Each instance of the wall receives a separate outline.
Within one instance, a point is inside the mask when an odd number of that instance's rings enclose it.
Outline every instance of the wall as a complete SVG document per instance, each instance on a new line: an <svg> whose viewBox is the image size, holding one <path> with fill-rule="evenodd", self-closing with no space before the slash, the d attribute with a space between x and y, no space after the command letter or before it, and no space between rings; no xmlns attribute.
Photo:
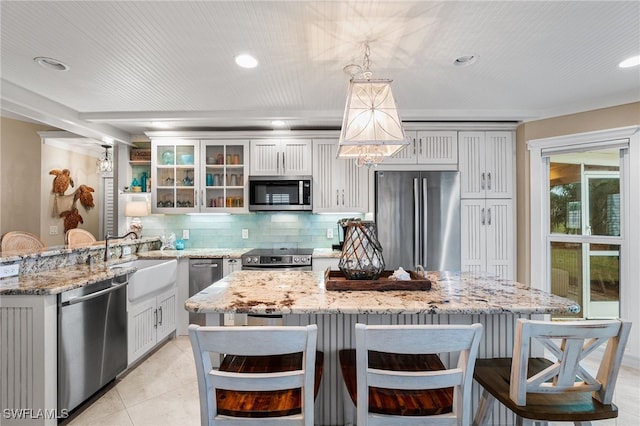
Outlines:
<svg viewBox="0 0 640 426"><path fill-rule="evenodd" d="M256 213L241 215L153 215L141 218L143 225L143 236L157 236L164 235L168 236L171 232L175 233L177 238L182 238L182 230L186 229L190 230L190 239L185 241L185 248L258 248L289 247L312 248L330 248L332 244L338 244L338 219L345 217L353 217L353 215L335 214L288 213L281 212L277 213ZM242 229L249 229L249 239L241 239ZM327 229L332 229L334 235L332 239L327 239Z"/></svg>
<svg viewBox="0 0 640 426"><path fill-rule="evenodd" d="M530 264L530 192L529 167L530 161L527 141L535 139L610 129L640 124L640 102L612 107L524 123L518 126L516 133L516 164L517 208L517 281L529 284L531 275ZM640 164L636 164L636 168L640 167Z"/></svg>
<svg viewBox="0 0 640 426"><path fill-rule="evenodd" d="M67 188L65 195L74 193L80 185L87 185L96 191L92 194L95 207L88 210L81 205L80 201L75 202L75 206L83 220L77 227L87 230L97 237L99 233L99 213L102 209L102 180L96 172L96 158L90 156L45 144L42 147L41 176L41 195L42 203L40 207L41 224L38 233L47 246L64 245L64 227L63 218L55 213L54 204L55 197L51 190L55 176L49 174L50 170L57 169L61 170L66 168L70 170L75 186ZM51 226L57 227L57 234L51 236L50 231Z"/></svg>
<svg viewBox="0 0 640 426"><path fill-rule="evenodd" d="M40 174L41 152L40 148L41 140L38 131L57 130L48 126L29 123L22 121L1 117L0 124L0 235L10 231L21 230L40 235L40 193L41 179Z"/></svg>
<svg viewBox="0 0 640 426"><path fill-rule="evenodd" d="M518 281L530 284L532 272L530 266L531 252L530 241L530 187L529 170L531 161L526 144L529 140L640 125L640 102L526 123L520 125L516 132L517 146L516 160L517 164L517 200L518 222L517 234L518 242ZM637 308L637 304L640 299L640 288L635 280L640 274L640 262L636 262L640 251L640 222L629 217L628 224L628 250L631 255L627 273L628 280L621 286L621 317L631 321L635 330L640 324L640 312ZM640 195L637 185L640 180L640 148L637 137L632 143L629 150L630 173L629 178L630 185L629 216L636 214L640 209ZM640 339L637 330L631 333L624 362L636 368L640 368Z"/></svg>

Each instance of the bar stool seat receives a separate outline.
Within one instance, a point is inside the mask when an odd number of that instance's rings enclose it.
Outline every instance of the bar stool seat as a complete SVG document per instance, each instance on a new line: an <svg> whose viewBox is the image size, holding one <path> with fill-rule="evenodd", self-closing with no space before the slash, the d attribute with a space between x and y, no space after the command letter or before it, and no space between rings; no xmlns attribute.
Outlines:
<svg viewBox="0 0 640 426"><path fill-rule="evenodd" d="M392 389L369 387L369 411L373 413L402 416L420 416L437 415L452 412L453 398L453 387L440 389L420 390ZM428 371L445 370L445 366L437 355L431 354L400 354L369 351L369 364L371 368L383 370L400 371ZM357 404L356 355L355 349L339 350L339 358L343 378L353 404Z"/></svg>
<svg viewBox="0 0 640 426"><path fill-rule="evenodd" d="M223 389L219 389L217 395L218 414L236 417L249 417L254 418L288 416L301 413L302 399L301 388L272 391L235 391ZM293 371L299 368L302 363L302 352L290 354L263 356L252 356L226 355L218 370L238 373L263 373ZM323 370L324 356L322 351L316 351L314 385L314 399L317 395Z"/></svg>

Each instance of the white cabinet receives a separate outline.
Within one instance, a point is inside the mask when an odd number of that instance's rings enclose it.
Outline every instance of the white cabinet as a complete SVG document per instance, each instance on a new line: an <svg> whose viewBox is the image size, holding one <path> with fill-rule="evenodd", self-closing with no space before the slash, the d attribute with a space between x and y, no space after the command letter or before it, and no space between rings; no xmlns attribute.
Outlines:
<svg viewBox="0 0 640 426"><path fill-rule="evenodd" d="M152 192L152 213L187 213L199 211L198 198L198 192L200 175L197 171L200 165L198 153L199 141L174 139L175 140L152 141L152 160L151 164Z"/></svg>
<svg viewBox="0 0 640 426"><path fill-rule="evenodd" d="M312 261L312 271L320 271L324 272L328 269L335 271L339 270L338 266L339 262L339 258L316 258L314 257Z"/></svg>
<svg viewBox="0 0 640 426"><path fill-rule="evenodd" d="M152 161L151 165L152 191L152 212L157 213L169 213L179 214L199 212L233 212L242 213L248 211L247 199L248 141L242 141L174 139L153 139L152 144Z"/></svg>
<svg viewBox="0 0 640 426"><path fill-rule="evenodd" d="M459 142L459 168L461 176L461 198L512 198L515 179L513 171L513 166L515 159L515 144L512 131L505 131L481 132L459 132L458 138Z"/></svg>
<svg viewBox="0 0 640 426"><path fill-rule="evenodd" d="M462 248L461 267L463 271L486 271L506 279L515 279L515 261L514 238L515 233L513 203L511 199L462 199L461 204L461 243Z"/></svg>
<svg viewBox="0 0 640 426"><path fill-rule="evenodd" d="M241 270L241 261L240 259L232 258L228 258L223 260L223 276L229 275L230 273Z"/></svg>
<svg viewBox="0 0 640 426"><path fill-rule="evenodd" d="M403 149L384 161L385 164L423 164L446 165L457 165L458 161L458 139L456 131L407 131L405 133L410 144Z"/></svg>
<svg viewBox="0 0 640 426"><path fill-rule="evenodd" d="M338 141L334 139L313 140L313 209L314 213L325 212L368 212L369 182L369 169L365 167L358 167L353 159L337 159L336 155L338 147Z"/></svg>
<svg viewBox="0 0 640 426"><path fill-rule="evenodd" d="M312 174L312 165L311 160L312 144L311 140L303 139L264 139L264 140L251 140L251 174L268 176L279 175L292 176Z"/></svg>
<svg viewBox="0 0 640 426"><path fill-rule="evenodd" d="M160 341L173 332L176 328L176 320L177 298L175 285L167 291L134 304L130 304L128 310L128 364L130 365L151 349L155 347L156 343Z"/></svg>

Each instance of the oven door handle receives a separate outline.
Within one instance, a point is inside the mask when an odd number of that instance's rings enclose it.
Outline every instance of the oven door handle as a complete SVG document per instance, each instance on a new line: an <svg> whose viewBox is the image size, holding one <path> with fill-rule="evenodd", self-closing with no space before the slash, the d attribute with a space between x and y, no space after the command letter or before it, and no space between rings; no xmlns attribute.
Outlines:
<svg viewBox="0 0 640 426"><path fill-rule="evenodd" d="M62 303L61 306L67 306L83 302L91 299L96 298L115 291L128 284L128 280L124 282L116 285L113 285L107 288L94 293L91 293L87 295L78 297L72 297L67 301Z"/></svg>

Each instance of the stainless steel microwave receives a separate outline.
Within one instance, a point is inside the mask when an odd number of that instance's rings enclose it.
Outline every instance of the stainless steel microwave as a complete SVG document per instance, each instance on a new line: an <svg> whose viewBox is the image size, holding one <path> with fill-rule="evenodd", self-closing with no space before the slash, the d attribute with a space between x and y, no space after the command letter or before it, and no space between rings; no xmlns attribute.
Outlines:
<svg viewBox="0 0 640 426"><path fill-rule="evenodd" d="M312 176L249 176L249 211L312 211Z"/></svg>

